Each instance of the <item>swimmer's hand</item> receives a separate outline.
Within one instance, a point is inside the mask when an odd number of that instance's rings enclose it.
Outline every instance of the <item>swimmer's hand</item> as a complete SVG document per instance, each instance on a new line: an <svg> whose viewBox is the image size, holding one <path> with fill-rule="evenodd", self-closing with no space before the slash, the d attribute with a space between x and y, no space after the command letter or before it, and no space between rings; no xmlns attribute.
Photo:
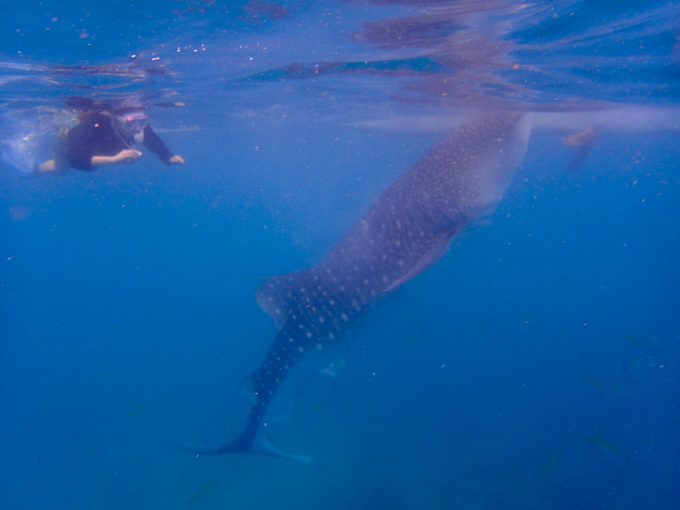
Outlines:
<svg viewBox="0 0 680 510"><path fill-rule="evenodd" d="M92 166L96 167L100 166L117 164L122 163L130 163L142 156L142 153L133 149L125 149L112 156L100 156L98 155L92 156L91 161Z"/></svg>
<svg viewBox="0 0 680 510"><path fill-rule="evenodd" d="M131 163L133 162L142 156L141 152L134 149L124 149L114 156L115 160L119 163L123 162L127 163Z"/></svg>
<svg viewBox="0 0 680 510"><path fill-rule="evenodd" d="M185 161L183 157L179 155L173 155L168 161L169 164L174 165L184 165Z"/></svg>

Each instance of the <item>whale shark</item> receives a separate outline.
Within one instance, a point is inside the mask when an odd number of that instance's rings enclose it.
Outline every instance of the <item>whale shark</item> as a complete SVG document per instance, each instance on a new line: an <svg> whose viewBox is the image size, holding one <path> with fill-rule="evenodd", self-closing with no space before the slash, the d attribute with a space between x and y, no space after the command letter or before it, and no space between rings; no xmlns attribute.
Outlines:
<svg viewBox="0 0 680 510"><path fill-rule="evenodd" d="M195 453L216 454L255 452L304 460L303 457L286 455L267 442L262 433L267 408L288 374L305 353L334 343L353 319L436 263L445 253L453 238L473 222L493 212L520 166L526 152L530 129L530 118L523 113L502 111L483 111L469 114L459 127L420 159L386 190L319 264L308 269L273 277L262 284L255 294L259 306L275 321L278 331L261 364L249 379L248 383L252 404L246 426L236 438L224 445L187 448Z"/></svg>

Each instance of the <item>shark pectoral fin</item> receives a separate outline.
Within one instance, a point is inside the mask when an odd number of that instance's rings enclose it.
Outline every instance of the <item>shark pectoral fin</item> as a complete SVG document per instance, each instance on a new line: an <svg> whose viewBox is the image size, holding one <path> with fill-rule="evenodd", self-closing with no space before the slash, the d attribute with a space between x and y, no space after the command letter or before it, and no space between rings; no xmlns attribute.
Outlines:
<svg viewBox="0 0 680 510"><path fill-rule="evenodd" d="M433 243L429 250L424 253L409 270L396 279L381 292L386 293L391 292L397 289L426 270L438 261L446 251L453 237L458 231L448 232Z"/></svg>
<svg viewBox="0 0 680 510"><path fill-rule="evenodd" d="M266 438L260 433L255 440L252 449L253 452L265 455L284 459L307 464L311 463L311 458L305 455L286 454L268 442Z"/></svg>
<svg viewBox="0 0 680 510"><path fill-rule="evenodd" d="M289 304L293 298L294 292L307 287L311 287L310 271L301 271L281 276L277 276L270 278L257 289L256 294L256 300L261 309L271 317L275 322L278 328L282 329L288 318L290 305Z"/></svg>
<svg viewBox="0 0 680 510"><path fill-rule="evenodd" d="M344 358L340 358L335 361L330 362L330 363L318 371L318 374L324 375L329 377L333 379L337 379L347 368L347 363Z"/></svg>

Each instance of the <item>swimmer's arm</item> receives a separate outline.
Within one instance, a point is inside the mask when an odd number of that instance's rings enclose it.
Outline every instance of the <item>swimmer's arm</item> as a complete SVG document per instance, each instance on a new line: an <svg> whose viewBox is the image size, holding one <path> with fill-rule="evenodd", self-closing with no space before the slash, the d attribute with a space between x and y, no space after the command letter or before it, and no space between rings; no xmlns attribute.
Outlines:
<svg viewBox="0 0 680 510"><path fill-rule="evenodd" d="M142 153L133 149L125 149L112 156L103 156L95 155L91 157L90 162L93 167L111 165L132 162L142 156Z"/></svg>
<svg viewBox="0 0 680 510"><path fill-rule="evenodd" d="M153 129L148 124L143 131L143 143L148 149L157 154L162 161L169 165L182 165L186 163L183 157L172 152Z"/></svg>

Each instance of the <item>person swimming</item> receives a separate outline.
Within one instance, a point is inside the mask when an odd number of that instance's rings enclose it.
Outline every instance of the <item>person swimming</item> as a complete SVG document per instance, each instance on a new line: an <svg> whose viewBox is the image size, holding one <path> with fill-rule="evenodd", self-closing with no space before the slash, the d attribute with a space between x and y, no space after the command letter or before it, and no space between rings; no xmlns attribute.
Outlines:
<svg viewBox="0 0 680 510"><path fill-rule="evenodd" d="M173 153L152 128L142 103L134 99L124 100L117 104L101 103L83 98L71 98L66 103L80 111L78 124L67 131L61 136L55 151L55 157L39 165L38 170L44 173L51 173L71 168L90 171L102 166L133 162L141 157L142 153L136 147L142 145L155 154L168 165L185 164L183 157Z"/></svg>

